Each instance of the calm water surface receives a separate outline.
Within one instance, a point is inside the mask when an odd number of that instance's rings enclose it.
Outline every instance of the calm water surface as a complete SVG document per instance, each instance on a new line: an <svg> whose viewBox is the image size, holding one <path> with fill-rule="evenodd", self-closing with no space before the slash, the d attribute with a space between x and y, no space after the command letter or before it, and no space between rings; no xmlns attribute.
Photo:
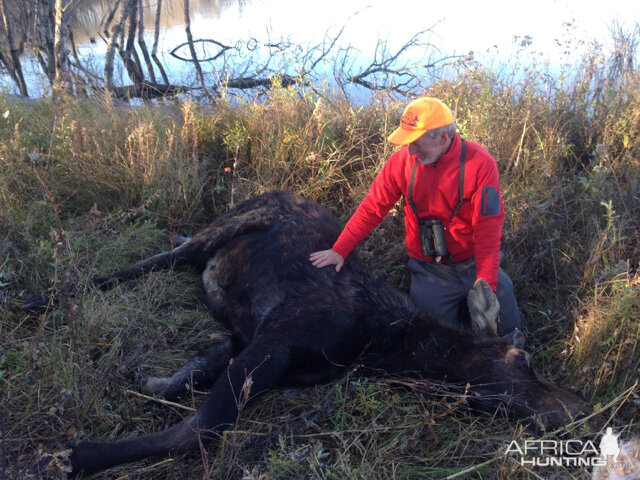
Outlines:
<svg viewBox="0 0 640 480"><path fill-rule="evenodd" d="M370 0L326 0L312 3L289 0L190 0L191 29L194 40L215 40L232 48L216 60L202 63L206 85L216 85L220 77L267 76L275 73L295 75L315 58L309 54L310 46L323 44L342 32L329 57L316 68L331 78L333 61L354 74L380 54L378 40L385 42L389 52L393 54L418 31L429 30L421 38L423 44L406 52L399 64L421 64L453 55L464 55L473 50L475 58L486 64L524 58L520 47L525 39L529 44L527 54L552 68L568 60L566 44L573 43L570 55L578 55L577 45L587 37L602 41L612 20L618 16L619 0L609 0L607 12L596 11L594 20L588 3L570 0L540 0L524 13L520 2L493 0L483 2L460 0L454 6L441 2ZM177 59L169 53L187 40L184 25L184 0L163 0L159 33L158 55L173 84L198 85L192 63ZM73 29L80 56L87 67L102 77L107 43L103 23L114 0L85 0L77 14ZM157 0L143 0L143 16L148 50L153 46ZM25 61L24 68L29 79L31 95L37 95L47 83L36 63ZM214 57L220 49L212 43L198 43L198 59ZM123 85L131 83L118 59L116 67L116 83ZM180 57L191 57L187 47L174 52ZM636 17L625 6L623 13L632 23ZM5 79L3 83L13 90L12 84ZM268 60L267 71L259 72ZM347 62L343 62L348 49Z"/></svg>

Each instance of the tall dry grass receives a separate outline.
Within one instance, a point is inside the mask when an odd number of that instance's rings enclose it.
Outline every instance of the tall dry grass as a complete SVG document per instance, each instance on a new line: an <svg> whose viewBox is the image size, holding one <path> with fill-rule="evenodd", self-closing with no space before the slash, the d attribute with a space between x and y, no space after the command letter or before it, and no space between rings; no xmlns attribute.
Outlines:
<svg viewBox="0 0 640 480"><path fill-rule="evenodd" d="M345 221L366 192L374 176L393 149L385 142L405 102L378 95L365 105L300 85L273 91L256 101L221 98L206 107L186 100L133 108L106 99L21 102L0 97L0 368L2 477L16 479L39 445L49 447L64 437L107 438L148 433L178 420L182 414L134 395L138 371L167 374L192 352L225 334L198 303L198 278L192 271L154 274L105 293L90 289L90 279L171 246L175 233L192 233L239 201L266 190L284 188L315 198ZM538 368L555 382L579 392L595 404L608 405L617 427L637 431L638 338L640 323L638 278L640 225L640 83L636 32L614 35L614 51L594 50L581 61L552 76L543 64L512 65L510 70L493 71L472 62L460 66L453 80L437 82L425 94L441 97L455 109L461 134L486 145L498 161L507 213L504 238L505 267L514 279ZM526 434L500 417L472 414L459 394L416 382L372 381L348 376L334 384L298 392L274 393L249 412L210 450L173 461L121 467L98 478L350 478L440 478L466 471L460 478L535 478L535 473L499 452L510 440ZM395 212L360 247L366 266L402 289L407 285L401 218ZM32 293L56 292L58 300L39 313L23 313L18 308ZM586 478L584 472L560 469L546 472L546 478Z"/></svg>

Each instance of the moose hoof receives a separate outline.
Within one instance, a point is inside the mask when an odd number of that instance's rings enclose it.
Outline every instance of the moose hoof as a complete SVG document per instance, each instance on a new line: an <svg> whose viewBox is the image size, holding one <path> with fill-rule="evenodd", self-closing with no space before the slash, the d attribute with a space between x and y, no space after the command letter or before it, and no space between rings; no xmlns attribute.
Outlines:
<svg viewBox="0 0 640 480"><path fill-rule="evenodd" d="M497 335L497 323L500 307L497 297L489 285L484 279L480 278L474 284L474 288L468 292L467 301L472 321L472 326L473 330L482 331L489 331L492 335Z"/></svg>

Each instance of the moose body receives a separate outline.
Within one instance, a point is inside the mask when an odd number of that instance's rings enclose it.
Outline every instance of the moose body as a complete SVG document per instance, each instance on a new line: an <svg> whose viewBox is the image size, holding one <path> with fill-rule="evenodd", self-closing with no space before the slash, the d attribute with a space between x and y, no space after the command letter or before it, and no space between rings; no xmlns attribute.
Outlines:
<svg viewBox="0 0 640 480"><path fill-rule="evenodd" d="M353 254L339 273L332 268L316 269L308 259L309 253L332 245L340 230L334 215L313 201L280 190L255 197L232 209L184 244L171 251L151 257L131 267L94 282L105 289L116 281L135 277L145 271L187 264L201 268L207 305L215 318L223 322L233 334L227 339L203 350L170 378L148 378L143 390L172 400L187 392L189 382L210 390L196 413L165 431L146 436L112 442L82 442L72 447L69 459L74 474L89 473L151 456L196 449L200 441L211 439L234 423L241 408L269 389L320 384L337 378L357 359L367 372L382 372L433 379L470 386L470 396L479 407L490 411L503 407L513 418L536 418L539 425L556 428L591 410L582 401L539 377L532 368L530 356L494 335L473 335L447 327L428 314L418 311L407 297L365 272Z"/></svg>

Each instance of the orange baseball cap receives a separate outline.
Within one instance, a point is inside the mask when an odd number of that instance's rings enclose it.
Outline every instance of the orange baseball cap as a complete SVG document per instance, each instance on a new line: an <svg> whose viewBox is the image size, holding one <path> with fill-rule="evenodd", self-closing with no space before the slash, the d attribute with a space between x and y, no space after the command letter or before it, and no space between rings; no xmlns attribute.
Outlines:
<svg viewBox="0 0 640 480"><path fill-rule="evenodd" d="M424 97L412 101L404 110L400 125L388 138L388 141L393 144L402 145L410 144L422 136L426 131L446 126L450 124L454 121L453 115L450 109L441 101L435 98L429 97Z"/></svg>

